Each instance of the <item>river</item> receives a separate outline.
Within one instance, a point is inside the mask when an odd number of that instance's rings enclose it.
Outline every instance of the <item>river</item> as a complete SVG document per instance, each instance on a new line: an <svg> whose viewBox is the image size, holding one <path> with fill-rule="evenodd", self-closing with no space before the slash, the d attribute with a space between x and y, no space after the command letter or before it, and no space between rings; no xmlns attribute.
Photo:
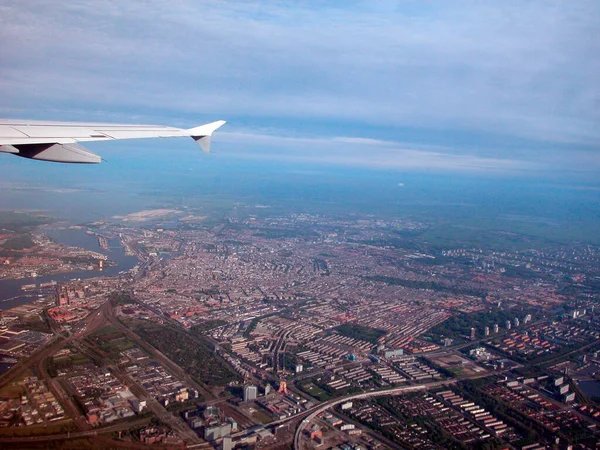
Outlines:
<svg viewBox="0 0 600 450"><path fill-rule="evenodd" d="M44 229L44 233L59 243L82 248L107 255L109 260L117 264L104 267L102 271L96 268L92 270L80 271L15 280L0 280L0 310L6 310L24 304L29 303L39 298L40 291L25 292L21 290L22 285L34 284L38 285L54 281L59 283L77 279L85 279L97 277L114 276L121 272L133 268L138 262L137 257L126 254L118 239L109 240L109 250L104 250L99 245L96 237L88 235L84 230L74 229ZM47 288L42 293L49 293L53 288Z"/></svg>

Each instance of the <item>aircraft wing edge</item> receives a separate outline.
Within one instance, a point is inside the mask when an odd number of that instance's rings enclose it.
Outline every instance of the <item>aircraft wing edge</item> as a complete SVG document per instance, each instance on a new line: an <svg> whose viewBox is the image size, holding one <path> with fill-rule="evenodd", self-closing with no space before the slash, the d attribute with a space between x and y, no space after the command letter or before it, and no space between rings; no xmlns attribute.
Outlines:
<svg viewBox="0 0 600 450"><path fill-rule="evenodd" d="M77 142L146 138L191 137L198 143L204 152L209 152L212 133L227 122L221 120L188 129L183 129L157 125L92 124L37 122L31 124L15 121L2 120L0 124L0 152L11 153L15 155L32 159L66 163L101 163L101 157L80 146Z"/></svg>
<svg viewBox="0 0 600 450"><path fill-rule="evenodd" d="M219 120L211 123L192 128L187 130L192 138L198 143L202 150L206 153L210 152L211 137L213 132L215 131L227 122L223 120Z"/></svg>

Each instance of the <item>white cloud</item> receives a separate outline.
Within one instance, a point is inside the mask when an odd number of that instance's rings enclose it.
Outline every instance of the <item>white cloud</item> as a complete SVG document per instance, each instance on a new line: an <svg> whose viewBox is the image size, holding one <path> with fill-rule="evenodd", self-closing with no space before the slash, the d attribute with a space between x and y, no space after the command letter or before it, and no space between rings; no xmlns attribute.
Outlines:
<svg viewBox="0 0 600 450"><path fill-rule="evenodd" d="M473 148L487 148L487 135L500 139L515 136L553 145L597 146L600 141L600 59L600 41L593 38L599 30L600 3L580 1L561 2L543 1L521 2L345 2L314 5L309 2L289 4L178 0L174 2L105 1L100 8L96 0L70 2L60 5L53 1L13 0L0 4L0 41L4 44L0 57L0 114L52 118L57 110L60 119L126 120L140 118L143 122L183 121L192 126L203 119L226 118L234 130L248 124L269 127L297 134L333 126L328 143L397 147L397 143L378 135L380 128L403 130L409 128L421 130L421 145L409 144L412 149L433 150L433 140L427 140L430 132L471 142ZM522 167L529 164L527 155L517 164L499 152L482 155L452 155L455 150L438 147L440 157L426 152L429 162L452 161L455 166L481 167L516 164ZM277 145L289 145L293 142L280 137ZM416 160L416 155L404 154L406 161ZM403 139L399 130L393 139Z"/></svg>
<svg viewBox="0 0 600 450"><path fill-rule="evenodd" d="M399 169L437 171L465 171L470 172L489 171L493 172L524 171L538 168L538 164L511 159L493 158L461 153L440 152L438 147L432 147L428 149L423 146L413 148L401 143L358 138L291 137L252 133L224 132L215 135L215 146L225 149L219 152L229 157L318 164L369 168L374 169Z"/></svg>

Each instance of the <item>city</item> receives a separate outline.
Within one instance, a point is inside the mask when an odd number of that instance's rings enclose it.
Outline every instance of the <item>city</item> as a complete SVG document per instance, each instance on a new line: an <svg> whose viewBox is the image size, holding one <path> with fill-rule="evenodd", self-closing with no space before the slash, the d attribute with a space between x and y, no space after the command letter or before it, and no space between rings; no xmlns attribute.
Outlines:
<svg viewBox="0 0 600 450"><path fill-rule="evenodd" d="M329 450L600 450L600 39L600 2L587 0L365 1L76 0L1 0L0 9L0 449L102 450L106 449Z"/></svg>
<svg viewBox="0 0 600 450"><path fill-rule="evenodd" d="M432 224L412 218L307 214L274 215L263 207L249 205L218 221L208 221L201 211L163 210L79 225L74 229L90 237L91 249L61 244L48 236L64 225L40 216L14 213L5 222L0 279L21 279L21 292L30 301L1 312L0 349L4 371L0 380L0 442L7 448L35 448L68 441L79 448L112 445L147 445L194 448L329 448L333 449L422 448L509 448L529 450L551 448L594 448L600 437L600 401L597 389L600 372L600 328L597 283L600 278L600 248L587 244L515 245L512 249L470 248L432 243L425 237ZM134 254L137 264L108 276L105 268L120 267L110 256ZM72 280L35 282L30 273L52 276L73 273L87 275ZM36 227L10 226L16 216ZM73 265L74 254L86 260Z"/></svg>

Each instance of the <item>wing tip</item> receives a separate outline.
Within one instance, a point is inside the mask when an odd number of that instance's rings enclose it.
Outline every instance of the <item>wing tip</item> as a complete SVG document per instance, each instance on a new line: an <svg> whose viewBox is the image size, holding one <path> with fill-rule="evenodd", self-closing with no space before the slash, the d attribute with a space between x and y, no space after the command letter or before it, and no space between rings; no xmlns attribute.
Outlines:
<svg viewBox="0 0 600 450"><path fill-rule="evenodd" d="M192 128L187 130L192 138L197 142L203 151L203 152L208 153L210 152L211 137L213 132L225 124L227 122L224 120L220 120Z"/></svg>
<svg viewBox="0 0 600 450"><path fill-rule="evenodd" d="M209 136L216 130L222 126L227 122L223 120L219 120L217 121L195 127L187 130L190 134L190 136L194 138L198 137Z"/></svg>

